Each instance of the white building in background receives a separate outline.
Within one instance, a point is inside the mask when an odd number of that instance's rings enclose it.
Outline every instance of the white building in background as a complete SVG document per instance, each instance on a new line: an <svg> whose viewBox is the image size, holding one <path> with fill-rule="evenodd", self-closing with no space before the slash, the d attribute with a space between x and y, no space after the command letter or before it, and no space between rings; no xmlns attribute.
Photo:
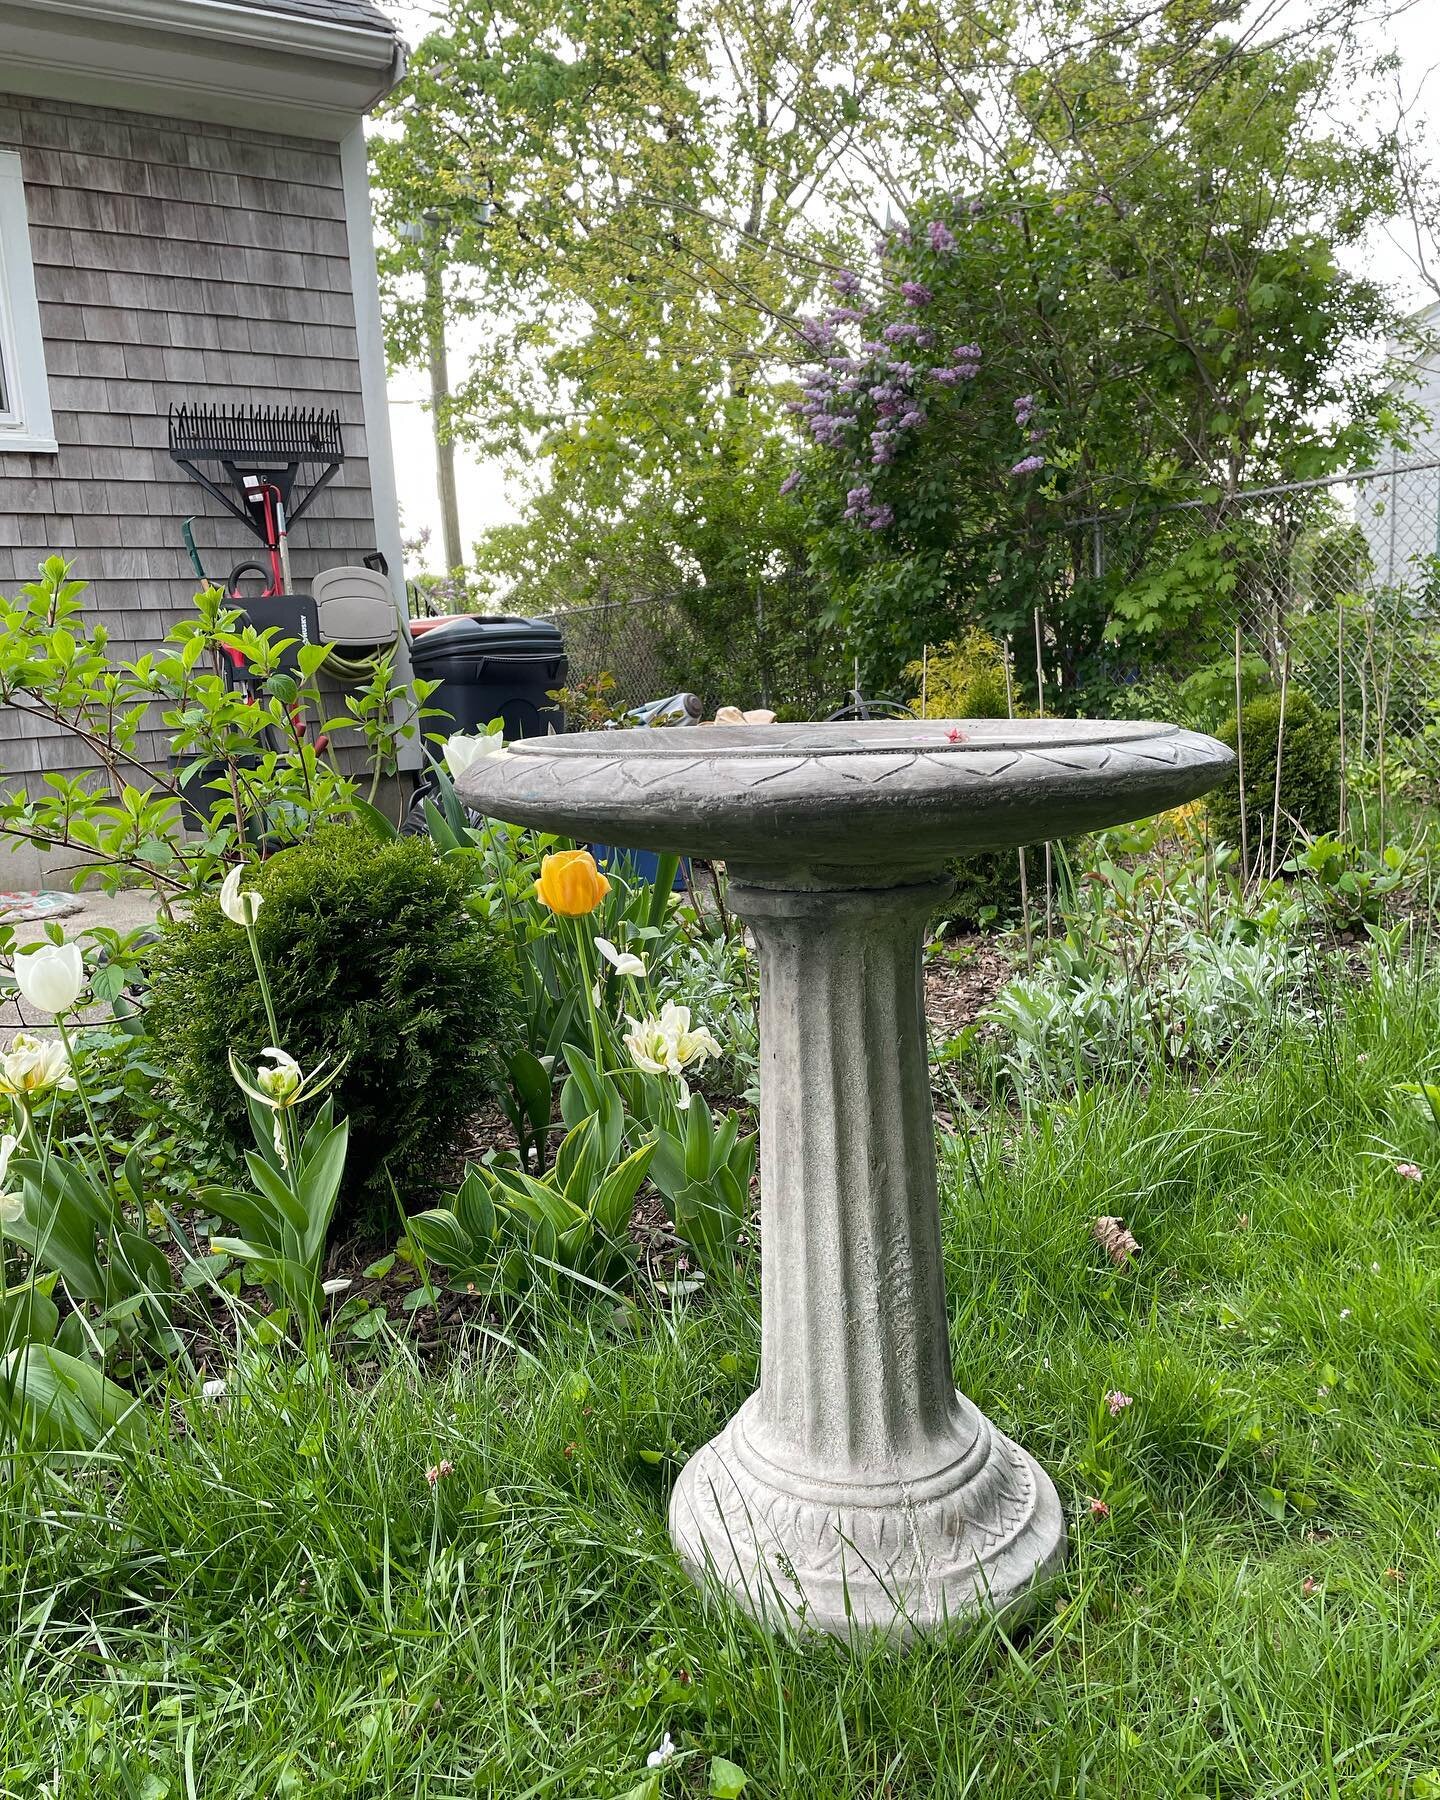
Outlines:
<svg viewBox="0 0 1440 1800"><path fill-rule="evenodd" d="M1393 452L1372 478L1356 484L1356 517L1369 545L1377 585L1403 588L1419 585L1423 561L1440 554L1440 420L1440 302L1418 313L1415 322L1427 336L1428 344L1413 360L1410 376L1395 386L1397 394L1420 405L1430 421L1416 432L1411 450Z"/></svg>

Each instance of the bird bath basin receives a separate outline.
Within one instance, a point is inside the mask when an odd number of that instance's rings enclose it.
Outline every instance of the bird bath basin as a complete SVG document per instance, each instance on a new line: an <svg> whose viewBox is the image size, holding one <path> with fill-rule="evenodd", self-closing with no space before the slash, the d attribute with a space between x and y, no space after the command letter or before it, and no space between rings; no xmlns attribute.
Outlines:
<svg viewBox="0 0 1440 1800"><path fill-rule="evenodd" d="M698 1582L717 1582L766 1622L848 1634L857 1628L904 1640L988 1610L1014 1611L1063 1558L1066 1530L1050 1477L954 1387L948 1336L921 974L924 928L949 891L944 862L969 850L1019 845L1144 817L1202 794L1232 769L1232 754L1214 739L1166 725L1132 722L928 721L633 729L526 739L472 767L457 785L461 800L486 814L577 838L725 860L732 908L748 922L759 948L761 1007L762 1352L759 1389L683 1469L672 1497L669 1528L684 1565Z"/></svg>

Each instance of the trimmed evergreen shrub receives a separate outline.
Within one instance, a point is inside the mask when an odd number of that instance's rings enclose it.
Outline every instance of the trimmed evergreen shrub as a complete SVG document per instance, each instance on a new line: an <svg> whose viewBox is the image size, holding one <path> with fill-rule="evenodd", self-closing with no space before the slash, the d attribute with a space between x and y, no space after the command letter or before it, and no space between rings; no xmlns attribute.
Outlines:
<svg viewBox="0 0 1440 1800"><path fill-rule="evenodd" d="M904 671L914 710L921 713L922 686L924 693L924 715L933 718L1005 718L1008 713L1004 652L996 639L978 627L969 628L962 640L941 646L924 661L909 662Z"/></svg>
<svg viewBox="0 0 1440 1800"><path fill-rule="evenodd" d="M1297 823L1311 836L1334 830L1339 818L1340 777L1337 723L1302 689L1291 687L1285 696L1283 745L1280 752L1280 831L1282 851L1294 834ZM1238 736L1242 739L1248 838L1253 855L1263 840L1268 846L1274 810L1277 745L1280 738L1281 698L1278 692L1263 694L1246 704L1241 715L1243 729L1239 734L1234 713L1217 729L1216 736L1234 750ZM1240 783L1236 775L1209 793L1206 803L1214 832L1228 844L1240 844Z"/></svg>
<svg viewBox="0 0 1440 1800"><path fill-rule="evenodd" d="M389 1177L407 1204L425 1198L427 1186L454 1155L459 1127L495 1083L514 1007L513 967L506 942L465 908L467 882L457 863L445 861L425 838L379 841L362 829L337 827L248 870L245 884L264 896L255 927L275 1003L281 1046L309 1070L328 1057L348 1059L335 1089L337 1114L350 1120L350 1153L334 1234L388 1232L395 1222ZM196 903L188 917L166 928L154 955L147 1021L155 1058L182 1109L213 1122L239 1145L248 1141L244 1101L229 1072L228 1051L252 1069L270 1037L246 936L209 896Z"/></svg>

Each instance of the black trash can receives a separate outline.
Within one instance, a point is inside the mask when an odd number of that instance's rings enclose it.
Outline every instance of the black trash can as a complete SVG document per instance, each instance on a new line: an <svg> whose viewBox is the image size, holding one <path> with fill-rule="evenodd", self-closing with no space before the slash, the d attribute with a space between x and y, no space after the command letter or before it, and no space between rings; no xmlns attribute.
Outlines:
<svg viewBox="0 0 1440 1800"><path fill-rule="evenodd" d="M499 717L507 740L564 730L564 711L547 696L565 683L568 668L560 629L550 621L510 616L473 617L461 614L414 635L412 657L415 676L441 683L425 704L445 712L453 722L448 728L442 719L427 720L425 729L474 733Z"/></svg>

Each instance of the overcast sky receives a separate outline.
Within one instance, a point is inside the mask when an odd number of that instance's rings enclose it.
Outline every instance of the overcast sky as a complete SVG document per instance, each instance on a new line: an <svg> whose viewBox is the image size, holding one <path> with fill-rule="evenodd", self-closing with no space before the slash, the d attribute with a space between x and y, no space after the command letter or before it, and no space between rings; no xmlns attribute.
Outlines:
<svg viewBox="0 0 1440 1800"><path fill-rule="evenodd" d="M432 571L441 568L439 513L430 415L424 403L429 383L421 373L392 376L389 386L390 414L401 506L407 538L427 527L431 533L427 561ZM1408 98L1424 84L1424 110L1433 124L1432 141L1440 143L1440 72L1431 73L1440 62L1440 0L1413 0L1392 22L1394 45L1401 59L1399 79ZM462 535L467 546L483 528L517 516L502 470L494 464L475 462L460 445L457 449L459 498ZM1433 298L1418 280L1403 233L1377 234L1358 261L1371 273L1395 284L1411 306ZM412 45L424 35L434 8L424 3L382 0ZM465 342L461 338L451 344L452 377L463 373L466 359Z"/></svg>

